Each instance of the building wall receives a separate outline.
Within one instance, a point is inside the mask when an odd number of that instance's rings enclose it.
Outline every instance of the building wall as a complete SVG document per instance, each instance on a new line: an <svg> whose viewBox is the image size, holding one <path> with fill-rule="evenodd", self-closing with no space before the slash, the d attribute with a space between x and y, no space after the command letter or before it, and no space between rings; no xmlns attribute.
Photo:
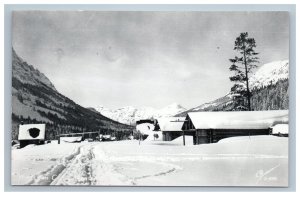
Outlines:
<svg viewBox="0 0 300 197"><path fill-rule="evenodd" d="M230 137L243 136L264 135L269 135L270 133L270 129L196 129L198 130L190 131L185 131L185 135L188 135L193 136L193 141L195 145L200 144L215 143L222 139ZM182 131L164 131L162 132L163 136L163 141L171 141L180 136L182 136Z"/></svg>
<svg viewBox="0 0 300 197"><path fill-rule="evenodd" d="M177 138L182 135L182 131L163 131L162 133L163 137L163 141L171 141Z"/></svg>
<svg viewBox="0 0 300 197"><path fill-rule="evenodd" d="M196 145L197 144L214 143L215 143L222 139L230 137L243 136L263 135L268 135L270 134L270 130L268 129L197 129L195 132L194 140Z"/></svg>
<svg viewBox="0 0 300 197"><path fill-rule="evenodd" d="M41 144L45 144L45 141L43 140L20 140L20 148L22 148L30 144L40 145Z"/></svg>

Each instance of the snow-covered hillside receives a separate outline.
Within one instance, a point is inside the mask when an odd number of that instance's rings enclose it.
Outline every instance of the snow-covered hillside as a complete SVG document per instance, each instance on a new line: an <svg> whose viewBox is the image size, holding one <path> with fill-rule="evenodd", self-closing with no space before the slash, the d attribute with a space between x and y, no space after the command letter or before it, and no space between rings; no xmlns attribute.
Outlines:
<svg viewBox="0 0 300 197"><path fill-rule="evenodd" d="M271 84L276 84L277 81L284 79L288 79L289 77L289 62L288 60L284 60L282 61L278 61L265 64L258 68L254 75L251 76L249 80L250 86L253 89L259 89L263 87L265 87Z"/></svg>
<svg viewBox="0 0 300 197"><path fill-rule="evenodd" d="M197 107L192 109L191 111L197 111L202 110L208 108L214 107L220 105L218 104L223 104L223 105L227 103L230 103L231 101L232 95L233 94L229 93L223 97L220 98L212 101L210 102L205 103Z"/></svg>
<svg viewBox="0 0 300 197"><path fill-rule="evenodd" d="M128 124L134 124L137 120L154 118L167 117L173 116L186 110L187 109L183 108L180 104L174 103L172 104L167 106L161 109L157 109L150 107L145 107L137 108L130 106L125 107L114 110L109 109L102 106L96 108L96 110L105 116L121 123Z"/></svg>

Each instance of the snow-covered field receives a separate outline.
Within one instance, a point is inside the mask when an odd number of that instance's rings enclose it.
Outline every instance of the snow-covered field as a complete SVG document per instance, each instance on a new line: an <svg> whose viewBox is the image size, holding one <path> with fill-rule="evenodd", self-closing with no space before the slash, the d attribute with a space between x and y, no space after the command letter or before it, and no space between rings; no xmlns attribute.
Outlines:
<svg viewBox="0 0 300 197"><path fill-rule="evenodd" d="M146 140L139 145L139 141L94 142L70 143L58 144L54 142L50 144L35 146L30 145L22 149L13 149L12 153L11 184L16 185L32 184L37 185L115 185L170 186L288 186L288 138L284 137L266 136L236 137L224 139L214 144L192 146L192 137L186 136L187 146L182 146L182 137L170 142Z"/></svg>

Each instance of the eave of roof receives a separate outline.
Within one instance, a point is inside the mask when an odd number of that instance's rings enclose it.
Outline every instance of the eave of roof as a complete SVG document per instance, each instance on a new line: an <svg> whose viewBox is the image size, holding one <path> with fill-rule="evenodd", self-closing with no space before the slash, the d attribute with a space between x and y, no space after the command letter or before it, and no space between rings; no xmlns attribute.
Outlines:
<svg viewBox="0 0 300 197"><path fill-rule="evenodd" d="M274 110L270 111L245 111L223 112L193 112L187 113L196 129L264 129L269 128L277 123L288 123L288 110Z"/></svg>

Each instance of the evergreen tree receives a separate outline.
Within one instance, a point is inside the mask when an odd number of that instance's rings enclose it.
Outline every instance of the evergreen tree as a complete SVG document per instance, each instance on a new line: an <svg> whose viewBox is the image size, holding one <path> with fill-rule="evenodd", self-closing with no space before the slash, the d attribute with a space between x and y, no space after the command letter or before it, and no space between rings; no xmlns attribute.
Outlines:
<svg viewBox="0 0 300 197"><path fill-rule="evenodd" d="M230 76L230 80L236 84L231 88L232 93L236 96L234 97L235 107L236 110L245 110L251 111L251 94L249 86L249 75L254 67L255 68L259 58L257 57L258 53L255 52L254 49L256 45L254 38L249 38L247 32L239 34L240 36L236 38L235 43L234 50L240 55L233 57L235 58L229 60L232 64L229 69L234 72L234 76Z"/></svg>

